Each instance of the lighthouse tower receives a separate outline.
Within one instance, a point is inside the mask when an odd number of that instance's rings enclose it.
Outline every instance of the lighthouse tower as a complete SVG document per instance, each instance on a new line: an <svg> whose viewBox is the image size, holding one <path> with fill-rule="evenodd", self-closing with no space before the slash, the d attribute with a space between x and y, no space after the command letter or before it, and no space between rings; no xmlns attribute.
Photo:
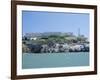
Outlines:
<svg viewBox="0 0 100 80"><path fill-rule="evenodd" d="M80 38L80 28L78 28L78 35Z"/></svg>

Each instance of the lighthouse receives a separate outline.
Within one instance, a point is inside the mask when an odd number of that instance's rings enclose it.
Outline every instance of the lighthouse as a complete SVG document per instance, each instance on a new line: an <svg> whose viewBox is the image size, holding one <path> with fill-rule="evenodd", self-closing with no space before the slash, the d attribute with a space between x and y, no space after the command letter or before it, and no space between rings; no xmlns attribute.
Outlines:
<svg viewBox="0 0 100 80"><path fill-rule="evenodd" d="M80 38L80 28L78 28L78 35Z"/></svg>

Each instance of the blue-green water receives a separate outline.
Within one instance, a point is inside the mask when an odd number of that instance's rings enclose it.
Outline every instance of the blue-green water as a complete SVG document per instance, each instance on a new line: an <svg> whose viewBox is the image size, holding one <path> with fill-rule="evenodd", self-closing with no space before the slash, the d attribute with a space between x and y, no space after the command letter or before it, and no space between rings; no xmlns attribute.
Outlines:
<svg viewBox="0 0 100 80"><path fill-rule="evenodd" d="M22 56L22 69L26 69L37 68L46 68L61 67L66 67L81 66L89 66L89 52L77 52L79 53L73 52L74 53L70 52L72 53L49 53L45 54L47 53L41 54L35 54L29 53L31 54L27 53L23 53Z"/></svg>

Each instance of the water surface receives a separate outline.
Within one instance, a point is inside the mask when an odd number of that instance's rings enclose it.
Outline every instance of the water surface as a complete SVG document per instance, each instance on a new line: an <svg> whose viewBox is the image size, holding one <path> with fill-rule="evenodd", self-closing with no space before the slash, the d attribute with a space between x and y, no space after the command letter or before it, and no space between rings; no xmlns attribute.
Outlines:
<svg viewBox="0 0 100 80"><path fill-rule="evenodd" d="M70 52L66 53L42 53L40 54L36 53L38 54L34 53L36 54L32 53L23 53L22 56L22 69L26 69L37 68L46 68L61 67L66 67L81 66L89 66L89 52L74 52L68 53Z"/></svg>

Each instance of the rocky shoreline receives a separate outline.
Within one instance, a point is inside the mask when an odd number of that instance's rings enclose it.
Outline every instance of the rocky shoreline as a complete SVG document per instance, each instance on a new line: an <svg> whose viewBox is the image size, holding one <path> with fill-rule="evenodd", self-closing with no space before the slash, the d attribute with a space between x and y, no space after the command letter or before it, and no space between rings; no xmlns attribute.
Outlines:
<svg viewBox="0 0 100 80"><path fill-rule="evenodd" d="M30 53L57 53L61 52L59 53L68 52L89 52L89 46L86 44L75 44L77 45L73 44L75 45L60 44L55 44L51 46L47 45L33 44L23 44L23 53L27 53L25 52Z"/></svg>

